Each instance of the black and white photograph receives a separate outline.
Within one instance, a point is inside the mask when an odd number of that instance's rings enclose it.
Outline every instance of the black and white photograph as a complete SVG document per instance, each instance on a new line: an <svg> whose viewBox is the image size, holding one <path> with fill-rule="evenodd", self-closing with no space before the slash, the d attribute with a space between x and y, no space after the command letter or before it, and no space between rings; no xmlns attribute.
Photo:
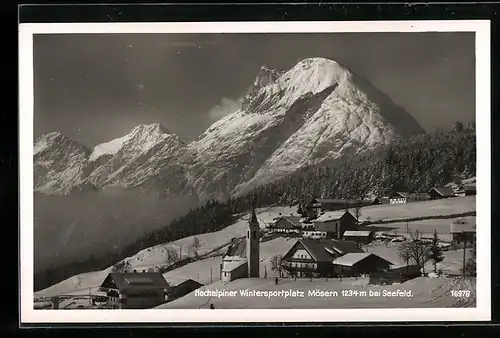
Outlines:
<svg viewBox="0 0 500 338"><path fill-rule="evenodd" d="M382 319L473 320L490 318L490 258L489 23L484 21L400 23L301 23L303 32L281 23L199 23L195 25L153 24L59 25L20 25L20 39L29 39L20 61L21 91L20 136L22 219L21 223L22 301L26 318L36 322L70 320L157 321L230 320L247 320L231 310L247 310L249 320L283 319L285 310L302 309L293 315L296 320L307 320L315 316L347 320Z"/></svg>

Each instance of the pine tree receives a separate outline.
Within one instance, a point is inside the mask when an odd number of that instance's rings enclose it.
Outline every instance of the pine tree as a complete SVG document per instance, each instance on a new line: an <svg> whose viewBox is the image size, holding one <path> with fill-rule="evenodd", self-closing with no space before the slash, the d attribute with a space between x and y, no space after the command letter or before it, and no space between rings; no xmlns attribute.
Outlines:
<svg viewBox="0 0 500 338"><path fill-rule="evenodd" d="M433 236L432 242L430 248L430 253L429 258L433 261L434 265L434 273L437 273L437 263L441 262L444 258L443 252L439 246L439 238L436 230L435 229Z"/></svg>

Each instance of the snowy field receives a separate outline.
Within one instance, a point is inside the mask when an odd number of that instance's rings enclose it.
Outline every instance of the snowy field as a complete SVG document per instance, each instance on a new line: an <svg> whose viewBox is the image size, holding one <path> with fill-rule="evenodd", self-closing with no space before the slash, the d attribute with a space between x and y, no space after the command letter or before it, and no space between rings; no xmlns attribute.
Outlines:
<svg viewBox="0 0 500 338"><path fill-rule="evenodd" d="M420 277L405 283L382 286L367 285L366 280L347 279L342 281L336 280L328 280L290 279L282 279L277 286L272 279L257 279L253 278L236 280L225 285L220 282L205 286L198 290L203 291L209 290L216 291L235 291L233 295L222 297L206 296L195 291L177 300L161 305L156 308L190 309L209 308L210 304L214 305L215 309L290 309L325 308L397 308L452 307L457 306L457 299L451 296L450 291L455 290L470 290L469 304L464 305L470 307L475 306L475 279L466 280L456 279ZM239 291L246 290L272 291L297 291L297 297L271 296L242 296ZM411 292L411 297L388 297L384 292L393 292L397 290ZM309 290L327 291L331 296L320 296L308 295ZM347 296L341 293L347 290L357 291L358 295ZM303 297L299 297L299 292L303 292ZM368 296L371 290L373 296ZM359 293L366 291L366 295ZM378 291L380 295L374 295ZM332 294L336 291L337 295Z"/></svg>
<svg viewBox="0 0 500 338"><path fill-rule="evenodd" d="M225 247L229 245L232 238L245 236L245 232L247 228L249 215L245 215L235 223L219 231L192 236L183 238L179 240L149 248L141 251L132 257L125 259L125 261L128 261L133 269L142 270L167 264L167 248L170 248L181 254L183 258L193 256L192 247L194 237L198 238L200 242L200 247L197 254L202 255L220 247ZM297 207L279 207L275 208L264 208L255 210L261 228L265 228L265 223L280 214L285 215L296 214Z"/></svg>
<svg viewBox="0 0 500 338"><path fill-rule="evenodd" d="M398 247L402 244L398 243L388 243L387 248L385 244L367 245L363 247L364 252L373 253L393 263L395 268L396 267L406 266L406 262L398 256ZM446 274L455 275L459 275L463 264L463 249L458 250L443 251L444 260L437 264L437 268L442 270ZM433 263L430 261L426 263L424 268L426 273L430 272L434 269ZM466 259L471 256L472 249L466 249ZM410 264L414 264L411 261Z"/></svg>
<svg viewBox="0 0 500 338"><path fill-rule="evenodd" d="M404 235L409 233L406 231L413 232L417 231L425 237L432 237L434 230L436 230L441 241L451 241L452 237L450 233L450 226L454 219L429 219L431 220L426 220L410 222L400 222L371 226L375 229L380 228L384 230L376 232L393 233ZM476 220L476 216L472 216L468 217L464 217L458 218L465 220L471 224L475 224Z"/></svg>
<svg viewBox="0 0 500 338"><path fill-rule="evenodd" d="M220 257L214 257L194 262L164 274L167 283L171 279L192 279L203 284L209 284L220 280L220 266L222 258ZM278 254L284 254L292 247L296 240L297 239L285 238L277 238L260 244L260 276L264 276L266 270L269 277L275 276L277 274L271 271L270 258L271 257Z"/></svg>
<svg viewBox="0 0 500 338"><path fill-rule="evenodd" d="M401 204L388 204L369 206L362 208L360 220L364 221L367 220L374 221L420 217L458 214L467 212L476 211L476 200L475 196L465 196L438 200L414 202ZM392 224L388 224L388 226L392 226Z"/></svg>

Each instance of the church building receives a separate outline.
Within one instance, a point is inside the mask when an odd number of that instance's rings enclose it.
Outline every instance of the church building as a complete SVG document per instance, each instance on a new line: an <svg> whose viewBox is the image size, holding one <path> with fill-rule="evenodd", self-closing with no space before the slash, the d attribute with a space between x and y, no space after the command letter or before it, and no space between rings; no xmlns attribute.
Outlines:
<svg viewBox="0 0 500 338"><path fill-rule="evenodd" d="M221 280L224 284L239 278L259 278L259 263L260 259L259 254L260 229L258 221L254 210L252 210L249 220L248 226L245 237L238 238L234 238L227 251L223 257L221 265Z"/></svg>

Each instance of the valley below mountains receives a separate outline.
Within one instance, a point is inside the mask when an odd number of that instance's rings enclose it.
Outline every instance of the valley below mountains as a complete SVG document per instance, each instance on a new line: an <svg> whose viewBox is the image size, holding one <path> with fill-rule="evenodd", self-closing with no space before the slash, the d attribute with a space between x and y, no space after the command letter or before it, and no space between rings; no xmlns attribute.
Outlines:
<svg viewBox="0 0 500 338"><path fill-rule="evenodd" d="M194 141L187 143L159 123L137 126L127 135L96 146L92 150L59 132L40 135L34 145L35 234L35 271L95 255L103 255L160 226L164 226L190 209L214 199L221 200L248 194L254 189L311 166L342 157L362 153L390 143L396 137L407 137L424 132L413 117L365 79L332 60L321 58L310 58L301 61L287 71L274 70L263 66L254 81L251 89L244 98L240 109L214 123Z"/></svg>

